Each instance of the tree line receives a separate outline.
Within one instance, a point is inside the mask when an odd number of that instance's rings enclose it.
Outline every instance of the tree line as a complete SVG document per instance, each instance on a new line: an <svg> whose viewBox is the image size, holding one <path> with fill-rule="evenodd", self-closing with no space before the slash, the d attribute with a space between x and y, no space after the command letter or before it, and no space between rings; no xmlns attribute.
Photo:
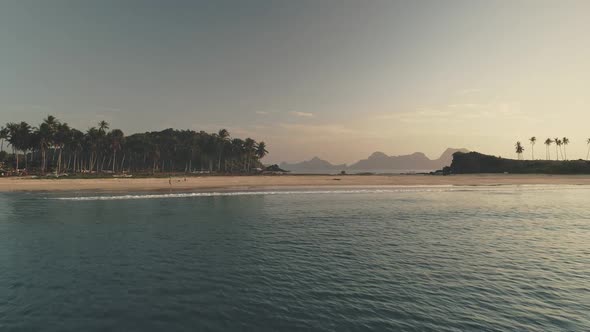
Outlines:
<svg viewBox="0 0 590 332"><path fill-rule="evenodd" d="M555 143L555 160L568 160L566 147L570 144L570 140L566 137L560 138L557 137L553 139L547 138L543 143L545 146L546 160L551 160L551 145ZM517 154L518 160L522 160L525 149L519 140L515 145L515 150ZM534 136L529 139L531 147L531 159L534 160L535 159L534 150L535 145L538 139ZM588 145L587 161L590 155L590 137L586 142Z"/></svg>
<svg viewBox="0 0 590 332"><path fill-rule="evenodd" d="M62 173L124 173L191 172L196 170L203 171L229 173L249 173L254 169L262 166L260 160L268 153L265 142L257 142L251 138L232 138L227 130L223 129L214 134L201 131L169 129L135 134L127 136L119 129L111 129L107 121L101 121L84 132L76 129L50 115L43 119L42 123L34 127L25 122L9 123L0 128L0 163L12 164L17 174L22 167L29 173L45 174L49 172ZM5 140L12 153L4 151Z"/></svg>

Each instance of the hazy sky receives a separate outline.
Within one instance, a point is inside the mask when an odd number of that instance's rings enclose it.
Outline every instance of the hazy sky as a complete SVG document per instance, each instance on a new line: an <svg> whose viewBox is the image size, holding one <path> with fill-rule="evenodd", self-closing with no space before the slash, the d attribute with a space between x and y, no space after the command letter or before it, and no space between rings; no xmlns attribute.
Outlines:
<svg viewBox="0 0 590 332"><path fill-rule="evenodd" d="M529 137L570 137L569 158L586 157L586 141L590 134L590 1L439 1L310 0L224 1L37 0L4 0L0 2L0 123L24 120L35 125L49 113L83 130L103 119L128 133L168 128L216 130L225 127L233 134L267 141L271 153L265 162L294 161L317 156L336 162L352 162L378 150L392 155L420 151L435 158L447 147L460 147L513 158L515 140L527 141ZM544 156L545 147L539 142L536 147L537 156Z"/></svg>

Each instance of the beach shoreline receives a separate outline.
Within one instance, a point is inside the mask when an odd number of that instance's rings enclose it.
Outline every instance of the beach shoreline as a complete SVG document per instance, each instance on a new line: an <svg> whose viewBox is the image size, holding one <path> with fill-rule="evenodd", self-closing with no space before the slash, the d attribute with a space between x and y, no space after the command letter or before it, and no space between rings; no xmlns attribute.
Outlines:
<svg viewBox="0 0 590 332"><path fill-rule="evenodd" d="M467 175L434 176L430 175L291 175L269 176L217 176L189 177L127 178L70 179L66 178L58 179L18 178L0 178L0 192L34 192L79 191L130 192L153 191L171 191L256 190L287 189L325 187L377 187L400 186L489 186L512 185L590 185L590 175L495 174L471 174Z"/></svg>

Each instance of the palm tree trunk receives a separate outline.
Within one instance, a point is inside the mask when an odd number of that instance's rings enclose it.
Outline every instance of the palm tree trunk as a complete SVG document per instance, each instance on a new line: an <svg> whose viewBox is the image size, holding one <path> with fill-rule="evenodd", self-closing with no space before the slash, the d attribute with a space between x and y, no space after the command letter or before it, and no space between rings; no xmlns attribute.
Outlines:
<svg viewBox="0 0 590 332"><path fill-rule="evenodd" d="M62 152L62 148L60 148L58 158L57 170L57 174L60 174L61 168Z"/></svg>
<svg viewBox="0 0 590 332"><path fill-rule="evenodd" d="M41 167L42 171L42 174L45 174L46 168L46 151L44 147L41 148L42 159L42 163Z"/></svg>
<svg viewBox="0 0 590 332"><path fill-rule="evenodd" d="M104 163L106 159L106 156L103 156L102 161L100 167L100 171L102 172L104 168Z"/></svg>
<svg viewBox="0 0 590 332"><path fill-rule="evenodd" d="M93 170L94 169L97 173L98 171L98 155L95 151L92 158L91 170Z"/></svg>
<svg viewBox="0 0 590 332"><path fill-rule="evenodd" d="M13 146L13 154L15 157L15 171L17 174L18 176L18 169L19 165L18 160L18 153L17 155L16 150Z"/></svg>
<svg viewBox="0 0 590 332"><path fill-rule="evenodd" d="M126 155L124 153L120 166L120 171L123 172L124 170L124 163Z"/></svg>
<svg viewBox="0 0 590 332"><path fill-rule="evenodd" d="M560 155L562 160L565 160L564 156L563 149L564 148L560 147Z"/></svg>

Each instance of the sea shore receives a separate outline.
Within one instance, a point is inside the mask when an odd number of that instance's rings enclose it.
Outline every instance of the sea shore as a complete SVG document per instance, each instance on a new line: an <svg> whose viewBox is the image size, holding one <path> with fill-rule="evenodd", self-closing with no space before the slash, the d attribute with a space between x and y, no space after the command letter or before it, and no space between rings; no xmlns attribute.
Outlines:
<svg viewBox="0 0 590 332"><path fill-rule="evenodd" d="M218 176L155 178L134 178L54 179L10 178L0 178L0 192L45 191L102 191L115 192L160 191L166 190L181 191L218 190L243 190L289 188L312 187L361 187L384 186L435 186L442 185L475 186L520 185L590 185L590 175L545 175L487 174L435 176L431 175L296 175L262 176Z"/></svg>

